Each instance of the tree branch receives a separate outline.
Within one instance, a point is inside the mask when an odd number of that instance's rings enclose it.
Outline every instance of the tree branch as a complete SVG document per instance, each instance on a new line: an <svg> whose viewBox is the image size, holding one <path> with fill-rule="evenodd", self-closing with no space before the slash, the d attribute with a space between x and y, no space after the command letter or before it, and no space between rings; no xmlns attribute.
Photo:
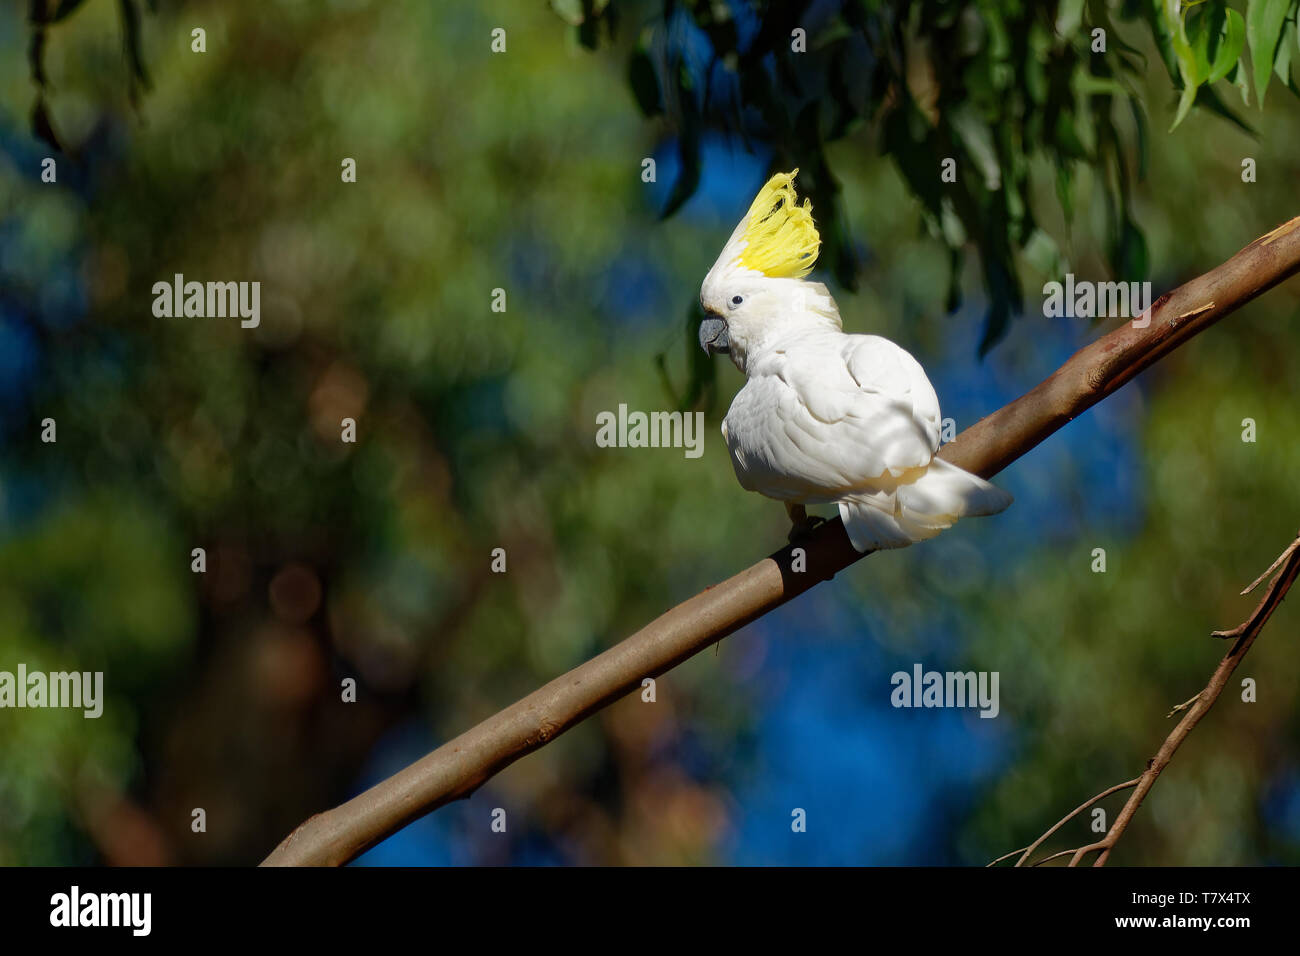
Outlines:
<svg viewBox="0 0 1300 956"><path fill-rule="evenodd" d="M1023 849L1023 854L1015 865L1019 867L1024 865L1038 847L1049 838L1066 823L1077 815L1111 794L1137 786L1142 778L1135 779L1116 785L1098 794L1079 806L1064 817L1037 839L1034 843ZM1000 857L987 865L991 866L1021 851L1014 852Z"/></svg>
<svg viewBox="0 0 1300 956"><path fill-rule="evenodd" d="M417 818L453 800L468 796L489 778L606 705L639 687L643 678L656 677L748 623L806 591L860 559L837 518L823 524L797 544L806 551L806 572L791 570L791 545L682 603L620 643L551 682L356 797L303 823L270 854L263 865L343 865ZM987 479L1181 344L1300 269L1300 220L1298 216L1250 244L1222 265L1163 296L1138 321L1128 322L1077 352L1061 368L1031 391L970 427L938 452L941 457Z"/></svg>
<svg viewBox="0 0 1300 956"><path fill-rule="evenodd" d="M1102 792L1066 816L1026 849L1015 865L1023 866L1035 850L1065 823L1083 810L1107 796L1120 790L1136 787L1104 838L1091 844L1055 853L1031 865L1036 866L1066 855L1071 855L1070 866L1077 866L1089 852L1100 851L1094 867L1103 865L1157 779L1170 762L1174 754L1199 721L1218 699L1228 680L1300 573L1300 534L1264 574L1241 593L1248 593L1272 573L1277 572L1257 607L1243 623L1229 631L1214 631L1211 636L1235 640L1234 645L1219 663L1206 686L1199 694L1174 708L1167 717L1184 710L1189 711L1169 734L1140 777ZM1014 854L1008 854L992 862L990 867Z"/></svg>

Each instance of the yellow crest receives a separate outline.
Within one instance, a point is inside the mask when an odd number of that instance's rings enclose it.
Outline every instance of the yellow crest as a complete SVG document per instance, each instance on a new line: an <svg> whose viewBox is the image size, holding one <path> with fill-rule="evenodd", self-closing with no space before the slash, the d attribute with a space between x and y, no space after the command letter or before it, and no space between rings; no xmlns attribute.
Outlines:
<svg viewBox="0 0 1300 956"><path fill-rule="evenodd" d="M816 261L821 241L812 217L811 200L805 199L803 205L799 205L793 181L798 169L787 173L775 174L761 189L750 207L743 236L744 246L739 258L740 265L773 278L803 278L811 271Z"/></svg>

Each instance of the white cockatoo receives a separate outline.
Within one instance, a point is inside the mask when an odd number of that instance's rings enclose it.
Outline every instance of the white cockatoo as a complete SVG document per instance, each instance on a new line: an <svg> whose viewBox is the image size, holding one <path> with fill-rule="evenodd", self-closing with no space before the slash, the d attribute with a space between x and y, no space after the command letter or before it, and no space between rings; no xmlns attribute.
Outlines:
<svg viewBox="0 0 1300 956"><path fill-rule="evenodd" d="M721 425L739 483L746 489L784 502L794 525L792 537L812 526L803 505L835 502L850 540L858 551L903 547L934 536L963 516L997 514L1012 502L1011 496L982 479L934 456L940 444L941 418L937 395L919 363L905 350L880 335L844 334L837 306L824 284L804 280L817 259L820 242L808 199L799 206L793 182L796 171L774 175L760 191L703 282L700 300L706 315L698 334L704 351L726 353L747 379Z"/></svg>

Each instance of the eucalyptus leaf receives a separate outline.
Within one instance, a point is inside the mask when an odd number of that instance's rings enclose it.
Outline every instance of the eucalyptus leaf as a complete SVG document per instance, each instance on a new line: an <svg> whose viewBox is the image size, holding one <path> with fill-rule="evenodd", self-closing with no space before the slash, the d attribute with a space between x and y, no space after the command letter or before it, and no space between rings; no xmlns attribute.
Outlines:
<svg viewBox="0 0 1300 956"><path fill-rule="evenodd" d="M1182 89L1170 131L1178 127L1191 109L1196 97L1196 91L1200 82L1197 56L1188 38L1184 24L1179 13L1179 4L1173 0L1164 0L1163 9L1172 50L1177 63L1182 84Z"/></svg>
<svg viewBox="0 0 1300 956"><path fill-rule="evenodd" d="M61 0L58 6L50 16L47 22L54 23L61 21L77 10L84 2L84 0Z"/></svg>
<svg viewBox="0 0 1300 956"><path fill-rule="evenodd" d="M1205 3L1193 7L1184 20L1184 30L1196 61L1195 80L1197 84L1206 82L1211 74L1212 63L1219 51L1221 34L1225 18L1225 8L1216 4Z"/></svg>
<svg viewBox="0 0 1300 956"><path fill-rule="evenodd" d="M1246 16L1246 35L1251 57L1256 94L1259 104L1262 109L1282 31L1293 0L1248 0Z"/></svg>
<svg viewBox="0 0 1300 956"><path fill-rule="evenodd" d="M1245 20L1239 12L1229 8L1226 13L1223 30L1215 57L1211 66L1207 82L1213 83L1223 79L1230 73L1240 57L1245 41Z"/></svg>
<svg viewBox="0 0 1300 956"><path fill-rule="evenodd" d="M638 47L630 56L628 64L628 83L642 113L647 118L663 113L663 102L658 75L648 51L643 47Z"/></svg>
<svg viewBox="0 0 1300 956"><path fill-rule="evenodd" d="M1273 67L1275 75L1290 89L1295 89L1291 77L1292 45L1295 39L1296 29L1295 22L1288 20L1285 25L1277 48Z"/></svg>

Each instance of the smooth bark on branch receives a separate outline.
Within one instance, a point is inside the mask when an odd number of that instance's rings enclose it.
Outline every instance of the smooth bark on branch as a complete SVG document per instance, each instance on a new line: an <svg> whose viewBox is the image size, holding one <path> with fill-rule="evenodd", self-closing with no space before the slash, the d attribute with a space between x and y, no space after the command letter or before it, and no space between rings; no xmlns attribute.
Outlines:
<svg viewBox="0 0 1300 956"><path fill-rule="evenodd" d="M540 747L586 717L752 621L832 576L864 556L854 551L837 517L797 543L806 551L806 571L791 570L791 545L673 608L625 640L547 684L346 803L307 819L270 854L262 865L342 865L426 813L469 794L508 765ZM1141 319L1129 322L1078 351L1052 375L1029 392L971 426L938 452L940 456L987 479L1187 340L1268 289L1300 271L1300 220L1298 216L1250 244L1222 265L1162 296Z"/></svg>

